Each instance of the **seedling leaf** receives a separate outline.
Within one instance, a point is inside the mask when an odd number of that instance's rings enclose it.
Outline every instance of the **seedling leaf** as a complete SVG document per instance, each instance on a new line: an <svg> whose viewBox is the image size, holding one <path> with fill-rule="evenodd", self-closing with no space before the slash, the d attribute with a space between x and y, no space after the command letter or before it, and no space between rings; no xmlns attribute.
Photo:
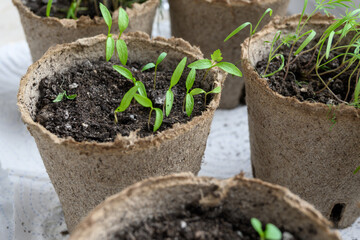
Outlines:
<svg viewBox="0 0 360 240"><path fill-rule="evenodd" d="M136 81L133 76L131 72L127 69L121 66L117 65L113 65L113 68L123 76L128 79L133 81L135 85L135 81Z"/></svg>
<svg viewBox="0 0 360 240"><path fill-rule="evenodd" d="M168 117L171 111L173 103L174 97L174 96L173 92L169 89L166 93L166 103L165 107L166 111L166 116Z"/></svg>
<svg viewBox="0 0 360 240"><path fill-rule="evenodd" d="M207 94L216 93L220 93L221 91L221 86L219 86L215 88L207 93Z"/></svg>
<svg viewBox="0 0 360 240"><path fill-rule="evenodd" d="M141 96L146 97L147 97L146 89L144 85L141 81L136 81L135 84L135 86L138 86L138 91Z"/></svg>
<svg viewBox="0 0 360 240"><path fill-rule="evenodd" d="M128 53L127 46L124 40L120 39L118 39L116 43L116 47L120 61L123 65L126 65L128 57Z"/></svg>
<svg viewBox="0 0 360 240"><path fill-rule="evenodd" d="M214 65L220 68L226 72L227 72L233 75L240 77L242 77L242 73L234 64L227 62L221 62Z"/></svg>
<svg viewBox="0 0 360 240"><path fill-rule="evenodd" d="M117 112L122 112L126 110L128 108L138 89L138 86L133 86L128 92L127 91L121 101L120 106L115 110L115 114Z"/></svg>
<svg viewBox="0 0 360 240"><path fill-rule="evenodd" d="M186 97L186 112L189 118L191 116L194 106L194 99L192 95L191 94L187 94Z"/></svg>
<svg viewBox="0 0 360 240"><path fill-rule="evenodd" d="M104 19L105 22L109 29L111 29L112 24L112 20L111 15L109 11L106 7L106 6L101 3L100 4L100 10Z"/></svg>
<svg viewBox="0 0 360 240"><path fill-rule="evenodd" d="M135 96L134 96L137 102L144 107L151 108L152 108L152 104L151 100L146 97L139 95L140 94L135 94Z"/></svg>
<svg viewBox="0 0 360 240"><path fill-rule="evenodd" d="M64 92L59 93L57 97L52 101L54 102L61 102L63 98L66 94L66 91L62 91Z"/></svg>
<svg viewBox="0 0 360 240"><path fill-rule="evenodd" d="M156 113L155 124L154 122L153 132L157 131L160 127L162 125L163 119L163 114L162 110L158 108L154 108L154 109Z"/></svg>
<svg viewBox="0 0 360 240"><path fill-rule="evenodd" d="M194 88L196 89L193 89L190 93L192 96L204 93L206 93L203 89L199 88Z"/></svg>
<svg viewBox="0 0 360 240"><path fill-rule="evenodd" d="M115 47L115 43L114 39L110 36L107 38L106 45L106 61L109 61L111 58L114 52Z"/></svg>
<svg viewBox="0 0 360 240"><path fill-rule="evenodd" d="M262 228L262 224L259 220L255 218L251 218L251 224L255 230L259 235L259 236L263 238L264 237L264 233Z"/></svg>
<svg viewBox="0 0 360 240"><path fill-rule="evenodd" d="M215 62L221 62L223 58L220 49L217 50L212 53L214 54L211 54L211 59Z"/></svg>
<svg viewBox="0 0 360 240"><path fill-rule="evenodd" d="M267 225L266 223L265 234L265 239L270 240L281 240L282 238L282 234L280 230L274 225L270 223L268 223Z"/></svg>
<svg viewBox="0 0 360 240"><path fill-rule="evenodd" d="M66 95L66 98L70 100L72 100L76 98L77 96L77 94L72 94L74 95Z"/></svg>
<svg viewBox="0 0 360 240"><path fill-rule="evenodd" d="M330 58L329 57L330 52L332 44L333 39L335 32L333 31L332 30L328 38L328 41L326 49L326 59Z"/></svg>
<svg viewBox="0 0 360 240"><path fill-rule="evenodd" d="M360 94L360 77L356 85L354 92L354 103L356 104L360 104L359 100Z"/></svg>
<svg viewBox="0 0 360 240"><path fill-rule="evenodd" d="M192 68L187 77L186 82L186 86L187 92L191 89L194 83L196 75L196 70L193 68Z"/></svg>
<svg viewBox="0 0 360 240"><path fill-rule="evenodd" d="M263 14L257 23L257 24L253 30L250 34L251 35L253 35L256 31L260 23L267 13L269 13L270 18L271 17L273 12L271 8L268 8Z"/></svg>
<svg viewBox="0 0 360 240"><path fill-rule="evenodd" d="M360 166L358 167L357 168L353 173L355 174L360 171Z"/></svg>
<svg viewBox="0 0 360 240"><path fill-rule="evenodd" d="M233 32L228 35L224 41L225 42L227 41L239 32L244 28L249 25L252 26L250 22L246 22L244 23L234 30Z"/></svg>
<svg viewBox="0 0 360 240"><path fill-rule="evenodd" d="M153 63L149 63L145 65L141 71L142 71L142 72L155 67L155 64Z"/></svg>
<svg viewBox="0 0 360 240"><path fill-rule="evenodd" d="M187 57L184 57L177 66L171 78L170 87L170 89L176 85L180 79L181 76L185 67L187 59ZM167 115L168 117L168 114Z"/></svg>
<svg viewBox="0 0 360 240"><path fill-rule="evenodd" d="M212 63L211 60L207 59L201 59L199 60L198 60L188 65L189 68L198 69L198 70L211 68L212 67Z"/></svg>
<svg viewBox="0 0 360 240"><path fill-rule="evenodd" d="M159 56L156 62L156 66L160 64L164 59L167 55L167 53L166 52L162 52Z"/></svg>
<svg viewBox="0 0 360 240"><path fill-rule="evenodd" d="M50 13L52 5L53 0L48 0L46 11L46 16L49 17L50 15Z"/></svg>
<svg viewBox="0 0 360 240"><path fill-rule="evenodd" d="M120 35L123 33L128 26L129 22L129 18L126 12L123 8L119 8L118 24L120 33Z"/></svg>
<svg viewBox="0 0 360 240"><path fill-rule="evenodd" d="M307 32L300 37L300 38L305 35L309 34L309 35L302 43L299 48L298 48L294 54L295 56L299 54L310 42L316 35L316 32L313 30L311 30Z"/></svg>

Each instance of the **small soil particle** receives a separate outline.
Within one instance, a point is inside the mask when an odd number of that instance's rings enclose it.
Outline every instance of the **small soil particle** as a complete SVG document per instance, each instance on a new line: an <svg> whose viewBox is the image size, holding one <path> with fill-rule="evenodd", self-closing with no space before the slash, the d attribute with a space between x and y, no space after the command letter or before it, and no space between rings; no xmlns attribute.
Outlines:
<svg viewBox="0 0 360 240"><path fill-rule="evenodd" d="M119 105L125 93L134 85L132 81L126 79L112 68L112 64L101 59L93 62L86 60L60 73L56 73L52 76L42 79L39 88L40 93L35 120L51 132L60 137L71 137L78 141L88 141L105 142L114 141L117 134L127 136L133 131L137 131L138 136L143 137L153 134L153 126L155 119L155 111L152 112L150 127L148 123L150 108L143 107L134 100L126 111L117 114L118 123L114 123L114 111ZM173 109L168 117L164 117L163 123L158 131L162 131L172 127L176 123L186 123L193 117L201 115L205 108L203 94L194 96L195 106L190 119L183 110L183 102L186 92L185 83L188 72L186 68L177 86L171 88L175 95ZM152 100L154 107L162 109L166 92L169 87L172 71L158 69L156 83L156 90L153 89L154 69L144 72L139 71L142 66L137 63L128 63L128 67L136 79L143 82L147 90L148 98ZM64 89L68 95L77 94L75 100L64 99L60 102L54 103L53 101ZM203 72L199 71L197 79L201 79ZM194 87L200 87L199 81L195 81ZM211 93L207 101L212 99Z"/></svg>

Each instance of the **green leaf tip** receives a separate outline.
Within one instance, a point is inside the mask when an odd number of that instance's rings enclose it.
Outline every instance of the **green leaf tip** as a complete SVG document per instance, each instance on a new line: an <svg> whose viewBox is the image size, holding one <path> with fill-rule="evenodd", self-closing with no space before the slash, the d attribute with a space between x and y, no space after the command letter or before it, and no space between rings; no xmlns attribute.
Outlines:
<svg viewBox="0 0 360 240"><path fill-rule="evenodd" d="M109 29L110 31L112 24L112 18L110 13L106 6L104 4L100 3L99 6L100 6L100 10L105 22Z"/></svg>
<svg viewBox="0 0 360 240"><path fill-rule="evenodd" d="M162 110L158 108L154 108L154 109L156 113L155 124L154 122L153 132L155 132L159 129L162 124L163 120L163 114Z"/></svg>
<svg viewBox="0 0 360 240"><path fill-rule="evenodd" d="M116 47L119 59L121 63L121 64L126 65L128 58L128 53L127 46L124 40L120 39L118 39L116 43Z"/></svg>
<svg viewBox="0 0 360 240"><path fill-rule="evenodd" d="M135 98L138 103L144 107L149 108L153 108L152 102L149 98L142 96L138 94L135 94Z"/></svg>
<svg viewBox="0 0 360 240"><path fill-rule="evenodd" d="M199 60L198 60L188 65L188 68L200 70L205 69L207 69L212 67L212 63L211 60L207 59L201 59Z"/></svg>
<svg viewBox="0 0 360 240"><path fill-rule="evenodd" d="M126 12L123 8L119 8L118 24L120 33L120 35L125 31L128 26L129 22L129 18L127 13Z"/></svg>
<svg viewBox="0 0 360 240"><path fill-rule="evenodd" d="M141 71L142 71L142 72L150 69L155 67L155 64L153 63L149 63L147 64L143 67Z"/></svg>
<svg viewBox="0 0 360 240"><path fill-rule="evenodd" d="M270 223L267 223L265 229L265 239L270 240L281 240L282 238L282 234L280 230L274 225Z"/></svg>
<svg viewBox="0 0 360 240"><path fill-rule="evenodd" d="M114 52L115 48L115 43L114 39L110 36L108 38L107 36L106 45L106 61L109 61L111 58Z"/></svg>
<svg viewBox="0 0 360 240"><path fill-rule="evenodd" d="M239 77L242 77L242 73L234 64L227 62L221 62L214 65L216 66L228 73Z"/></svg>
<svg viewBox="0 0 360 240"><path fill-rule="evenodd" d="M133 81L135 83L136 81L133 76L131 72L127 68L117 65L113 65L113 68L119 73L126 78Z"/></svg>
<svg viewBox="0 0 360 240"><path fill-rule="evenodd" d="M223 58L220 49L217 49L217 50L212 53L214 54L211 54L211 59L215 62L221 62Z"/></svg>
<svg viewBox="0 0 360 240"><path fill-rule="evenodd" d="M179 63L174 71L172 76L171 79L170 85L170 89L176 85L180 79L186 64L187 58L188 57L184 57Z"/></svg>
<svg viewBox="0 0 360 240"><path fill-rule="evenodd" d="M166 52L162 52L159 56L156 62L156 66L160 64L165 58L167 55L167 53Z"/></svg>

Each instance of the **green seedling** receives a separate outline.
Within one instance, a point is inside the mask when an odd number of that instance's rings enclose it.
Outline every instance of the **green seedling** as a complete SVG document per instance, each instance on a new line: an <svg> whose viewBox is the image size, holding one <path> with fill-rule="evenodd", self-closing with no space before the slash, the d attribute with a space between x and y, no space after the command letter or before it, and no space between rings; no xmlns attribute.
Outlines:
<svg viewBox="0 0 360 240"><path fill-rule="evenodd" d="M357 168L354 172L354 174L355 174L360 171L360 166L358 167Z"/></svg>
<svg viewBox="0 0 360 240"><path fill-rule="evenodd" d="M77 96L77 94L69 95L68 96L65 90L63 92L59 93L57 97L52 101L55 102L61 102L63 99L65 97L70 100L72 100L76 98Z"/></svg>
<svg viewBox="0 0 360 240"><path fill-rule="evenodd" d="M282 238L282 234L280 230L274 225L270 223L266 224L265 231L264 231L262 227L262 223L256 218L251 218L251 224L252 226L259 235L260 239L261 240L281 240Z"/></svg>
<svg viewBox="0 0 360 240"><path fill-rule="evenodd" d="M195 78L195 73L196 75L195 69L191 69L186 81L186 85L187 91L185 99L184 98L186 108L186 112L189 118L191 116L194 106L194 97L195 95L204 94L204 105L206 105L206 103L207 95L210 94L220 93L221 91L221 87L219 86L208 92L200 88L194 88L194 89L190 91L191 87L192 88Z"/></svg>
<svg viewBox="0 0 360 240"><path fill-rule="evenodd" d="M173 104L174 99L174 95L171 89L178 83L184 70L186 63L187 59L185 56L179 63L173 73L171 79L169 88L166 93L165 103L164 103L166 115L168 117L171 111Z"/></svg>
<svg viewBox="0 0 360 240"><path fill-rule="evenodd" d="M162 110L158 108L154 108L152 102L149 98L142 96L138 94L134 94L136 95L134 96L137 102L144 107L149 108L151 108L149 115L148 124L148 128L150 128L151 115L154 110L156 114L155 121L153 128L153 132L156 132L160 127L163 121L163 112Z"/></svg>
<svg viewBox="0 0 360 240"><path fill-rule="evenodd" d="M212 67L218 67L228 73L239 77L242 77L242 73L234 64L227 62L222 62L223 58L220 49L218 49L211 54L211 60L207 59L201 59L194 62L188 65L188 67L192 69L201 70L206 69L206 71L202 80L203 81L205 81L206 77Z"/></svg>
<svg viewBox="0 0 360 240"><path fill-rule="evenodd" d="M52 4L53 0L48 0L47 5L46 12L46 16L49 17L50 15L51 10L52 6Z"/></svg>
<svg viewBox="0 0 360 240"><path fill-rule="evenodd" d="M107 26L108 26L108 31L106 43L106 61L110 60L114 53L115 47L116 47L117 52L120 62L124 65L126 65L128 57L128 53L127 46L124 40L120 39L122 34L126 29L128 27L129 21L129 20L128 16L126 12L123 8L119 8L118 22L119 30L119 35L115 45L115 41L112 36L111 32L112 22L112 18L109 10L108 10L104 4L100 3L100 10Z"/></svg>
<svg viewBox="0 0 360 240"><path fill-rule="evenodd" d="M113 68L119 73L126 78L130 80L134 83L134 87L135 85L136 87L137 85L139 94L145 97L147 97L146 89L145 88L144 84L140 81L138 81L135 79L130 71L124 67L116 65L114 65Z"/></svg>
<svg viewBox="0 0 360 240"><path fill-rule="evenodd" d="M149 63L145 65L141 71L143 72L144 71L148 70L152 68L155 68L154 79L154 89L156 89L156 79L157 69L158 65L162 62L167 55L167 54L168 53L162 52L159 56L156 62L156 64L152 63Z"/></svg>

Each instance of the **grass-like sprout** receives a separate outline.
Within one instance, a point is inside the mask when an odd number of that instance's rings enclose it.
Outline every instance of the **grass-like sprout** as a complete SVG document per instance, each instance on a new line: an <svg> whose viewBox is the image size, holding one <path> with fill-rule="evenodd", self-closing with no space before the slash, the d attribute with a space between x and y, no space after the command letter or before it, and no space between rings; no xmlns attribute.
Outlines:
<svg viewBox="0 0 360 240"><path fill-rule="evenodd" d="M206 105L207 97L207 95L211 94L220 93L221 91L221 87L219 86L208 92L200 88L196 88L192 89L189 93L186 94L186 112L189 118L194 108L194 100L193 96L201 94L204 94L204 106Z"/></svg>
<svg viewBox="0 0 360 240"><path fill-rule="evenodd" d="M169 88L166 93L165 103L164 104L166 116L168 117L171 111L173 105L174 99L174 95L171 89L178 83L180 79L186 64L187 59L185 56L179 63L173 73L171 79Z"/></svg>
<svg viewBox="0 0 360 240"><path fill-rule="evenodd" d="M163 112L162 110L158 108L154 108L152 102L149 98L142 96L138 94L135 94L135 99L138 103L144 107L149 108L151 108L149 115L148 122L148 128L150 128L151 115L154 110L156 113L155 122L153 128L153 132L156 132L160 127L163 121Z"/></svg>
<svg viewBox="0 0 360 240"><path fill-rule="evenodd" d="M154 79L154 89L156 89L156 81L157 69L158 65L162 62L167 55L167 53L166 52L162 52L159 56L156 62L156 64L152 63L149 63L145 65L141 71L142 71L142 72L152 68L155 68Z"/></svg>
<svg viewBox="0 0 360 240"><path fill-rule="evenodd" d="M274 225L270 223L266 224L265 229L263 231L262 224L257 218L251 218L251 224L252 226L259 235L260 239L261 240L281 240L282 238L282 234L280 230Z"/></svg>
<svg viewBox="0 0 360 240"><path fill-rule="evenodd" d="M218 49L211 54L211 60L207 59L201 59L194 62L188 65L189 68L192 68L197 70L201 70L206 69L206 71L203 77L202 82L205 81L206 77L212 67L218 67L228 73L239 77L242 77L242 72L233 64L229 62L222 62L223 58L220 49Z"/></svg>
<svg viewBox="0 0 360 240"><path fill-rule="evenodd" d="M54 104L56 102L60 102L62 101L64 97L70 100L74 100L77 96L77 94L69 95L68 96L65 90L63 92L59 93L55 99L53 100Z"/></svg>

